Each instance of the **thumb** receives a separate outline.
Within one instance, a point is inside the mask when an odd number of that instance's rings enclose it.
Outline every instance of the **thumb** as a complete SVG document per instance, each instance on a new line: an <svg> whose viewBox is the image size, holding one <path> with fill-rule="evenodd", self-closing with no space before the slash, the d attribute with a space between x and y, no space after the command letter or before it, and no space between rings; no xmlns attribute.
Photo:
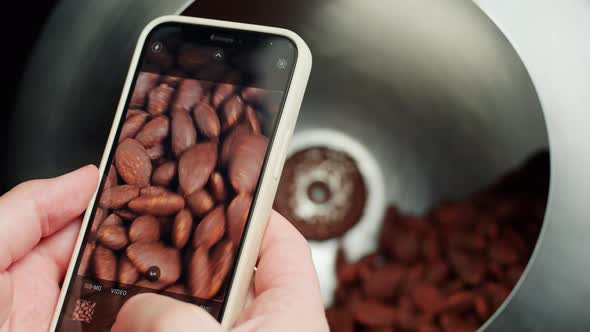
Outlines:
<svg viewBox="0 0 590 332"><path fill-rule="evenodd" d="M224 331L220 324L208 313L203 309L195 305L183 302L161 295L149 293L145 293L133 297L124 304L118 313L117 318L111 330L113 332L136 331L141 332L145 331L154 332L168 331L187 332L193 332L197 331L208 332L222 332Z"/></svg>

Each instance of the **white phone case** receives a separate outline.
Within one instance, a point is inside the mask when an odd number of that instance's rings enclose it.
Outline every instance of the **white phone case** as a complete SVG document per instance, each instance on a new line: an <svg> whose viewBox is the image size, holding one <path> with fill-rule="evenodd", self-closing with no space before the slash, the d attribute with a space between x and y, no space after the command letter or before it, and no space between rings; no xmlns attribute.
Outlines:
<svg viewBox="0 0 590 332"><path fill-rule="evenodd" d="M254 31L282 36L290 39L297 48L297 56L293 74L282 111L264 170L260 178L261 183L255 200L252 205L251 219L247 227L244 231L242 248L236 262L234 281L230 286L221 324L226 329L232 326L242 309L251 282L263 235L270 215L280 176L286 157L287 147L295 126L311 69L312 61L311 53L305 42L295 33L286 29L216 20L178 16L163 16L152 21L142 31L133 56L130 67L99 169L102 177L104 172L115 138L141 54L148 35L154 28L161 24L172 22L194 25L213 26L245 31ZM55 331L56 327L72 277L76 261L81 252L81 248L85 231L81 231L77 239L75 249L69 265L49 331ZM85 230L88 225L91 212L96 200L96 192L90 202L82 223L81 229Z"/></svg>

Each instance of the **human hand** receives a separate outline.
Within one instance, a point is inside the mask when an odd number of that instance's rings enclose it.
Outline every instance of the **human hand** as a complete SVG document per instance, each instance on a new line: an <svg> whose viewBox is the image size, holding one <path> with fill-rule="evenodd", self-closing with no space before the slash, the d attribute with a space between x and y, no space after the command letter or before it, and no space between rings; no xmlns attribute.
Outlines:
<svg viewBox="0 0 590 332"><path fill-rule="evenodd" d="M0 331L44 331L48 329L60 290L60 284L66 272L80 225L80 216L86 208L97 187L98 173L95 166L87 166L68 174L51 179L29 181L17 186L0 198Z"/></svg>
<svg viewBox="0 0 590 332"><path fill-rule="evenodd" d="M247 303L241 316L231 332L292 332L329 332L321 299L318 281L307 242L291 224L277 213L273 212L265 232L253 285ZM158 332L163 331L191 332L193 331L216 332L224 331L218 322L204 310L197 306L160 295L147 293L135 296L127 301L120 310L111 332L138 331Z"/></svg>

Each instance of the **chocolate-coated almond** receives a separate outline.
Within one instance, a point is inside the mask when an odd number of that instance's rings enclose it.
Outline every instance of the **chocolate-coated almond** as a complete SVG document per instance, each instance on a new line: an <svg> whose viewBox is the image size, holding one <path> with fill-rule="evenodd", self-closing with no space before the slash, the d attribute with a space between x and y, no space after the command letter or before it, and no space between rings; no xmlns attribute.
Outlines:
<svg viewBox="0 0 590 332"><path fill-rule="evenodd" d="M179 182L181 190L187 195L201 188L205 185L217 162L217 144L212 142L208 142L206 143L196 144L183 153L179 161L178 170Z"/></svg>
<svg viewBox="0 0 590 332"><path fill-rule="evenodd" d="M161 84L152 90L149 94L148 108L147 109L151 115L155 116L163 114L166 110L173 94L174 93L174 89L166 84Z"/></svg>
<svg viewBox="0 0 590 332"><path fill-rule="evenodd" d="M119 216L113 213L114 214L110 214L107 218L105 218L101 226L105 226L112 225L121 226L123 223L122 218Z"/></svg>
<svg viewBox="0 0 590 332"><path fill-rule="evenodd" d="M210 260L211 270L212 270L208 297L211 298L215 296L225 281L233 262L234 256L234 247L231 240L224 240L214 247L211 253Z"/></svg>
<svg viewBox="0 0 590 332"><path fill-rule="evenodd" d="M111 164L108 171L104 186L104 190L115 186L118 185L118 176L115 168L113 164Z"/></svg>
<svg viewBox="0 0 590 332"><path fill-rule="evenodd" d="M135 108L141 108L145 105L148 92L154 88L159 78L158 74L147 72L140 72L137 77L134 88L132 96L130 102L130 107Z"/></svg>
<svg viewBox="0 0 590 332"><path fill-rule="evenodd" d="M261 134L261 128L259 120L253 108L249 105L245 107L245 112L244 110L246 120L253 134Z"/></svg>
<svg viewBox="0 0 590 332"><path fill-rule="evenodd" d="M226 223L225 212L223 206L220 205L207 214L198 225L193 236L193 248L201 247L210 248L220 240L225 233Z"/></svg>
<svg viewBox="0 0 590 332"><path fill-rule="evenodd" d="M155 118L146 123L143 127L137 134L135 138L139 142L144 146L148 148L160 143L168 136L169 132L170 123L167 117L162 115Z"/></svg>
<svg viewBox="0 0 590 332"><path fill-rule="evenodd" d="M242 137L233 143L233 154L230 158L228 170L229 180L236 192L240 193L244 192L248 193L252 193L256 186L263 165L268 143L268 139L264 136L260 135L247 135Z"/></svg>
<svg viewBox="0 0 590 332"><path fill-rule="evenodd" d="M156 161L164 157L165 153L164 145L160 143L158 143L153 146L147 149L147 153L150 160L154 160Z"/></svg>
<svg viewBox="0 0 590 332"><path fill-rule="evenodd" d="M173 152L176 157L178 157L185 151L196 143L197 133L189 113L182 109L172 109L171 114L172 119L171 126L171 143Z"/></svg>
<svg viewBox="0 0 590 332"><path fill-rule="evenodd" d="M188 241L190 237L192 228L193 220L191 213L188 209L183 209L176 215L172 229L172 240L173 244L176 248L181 249L185 246Z"/></svg>
<svg viewBox="0 0 590 332"><path fill-rule="evenodd" d="M197 248L192 256L189 267L189 274L188 283L191 293L191 295L198 298L207 299L210 293L210 289L211 285L210 281L212 272L207 248Z"/></svg>
<svg viewBox="0 0 590 332"><path fill-rule="evenodd" d="M159 268L160 272L160 276L158 280L164 283L173 283L180 277L181 269L181 264L180 253L175 248L166 247L160 243L156 242L135 242L128 246L126 250L127 256L130 260L142 274L145 274L150 267L155 266Z"/></svg>
<svg viewBox="0 0 590 332"><path fill-rule="evenodd" d="M129 238L131 242L154 242L160 240L160 223L155 217L148 215L145 215L138 217L134 220L129 229Z"/></svg>
<svg viewBox="0 0 590 332"><path fill-rule="evenodd" d="M170 185L176 176L177 170L176 162L172 160L164 163L156 167L153 172L152 177L152 184L165 187Z"/></svg>
<svg viewBox="0 0 590 332"><path fill-rule="evenodd" d="M163 194L169 192L169 190L164 187L158 186L147 186L149 187L142 188L140 191L140 195L143 196L158 195Z"/></svg>
<svg viewBox="0 0 590 332"><path fill-rule="evenodd" d="M125 228L120 225L103 225L99 229L97 234L97 238L100 243L104 246L114 250L118 250L123 248L128 244L128 240Z"/></svg>
<svg viewBox="0 0 590 332"><path fill-rule="evenodd" d="M235 85L230 84L226 83L220 83L216 88L211 98L211 102L213 106L213 107L217 108L218 107L231 95L232 95L235 90Z"/></svg>
<svg viewBox="0 0 590 332"><path fill-rule="evenodd" d="M93 266L94 272L97 278L110 281L115 280L116 276L117 268L117 261L116 257L113 252L109 249L99 245L95 248L92 262L93 260Z"/></svg>
<svg viewBox="0 0 590 332"><path fill-rule="evenodd" d="M225 182L222 175L218 172L213 172L209 180L209 189L214 199L218 202L224 202L227 197L227 193L225 187Z"/></svg>
<svg viewBox="0 0 590 332"><path fill-rule="evenodd" d="M178 85L176 97L172 105L172 110L182 110L189 113L194 106L201 98L203 94L203 89L201 84L199 81L192 79L184 79Z"/></svg>
<svg viewBox="0 0 590 332"><path fill-rule="evenodd" d="M118 271L118 275L117 279L119 283L128 284L133 284L138 280L139 274L137 270L130 260L124 255L122 255L119 261Z"/></svg>
<svg viewBox="0 0 590 332"><path fill-rule="evenodd" d="M242 235L244 228L250 209L252 202L252 197L248 194L238 194L232 201L229 205L227 209L227 217L229 238L231 239L235 247L239 246Z"/></svg>
<svg viewBox="0 0 590 332"><path fill-rule="evenodd" d="M166 216L175 214L183 208L185 203L183 197L174 193L169 192L157 195L139 196L128 203L129 208L134 211L141 214L148 214L156 216Z"/></svg>
<svg viewBox="0 0 590 332"><path fill-rule="evenodd" d="M221 128L220 122L218 117L214 109L206 102L201 102L194 108L193 113L193 117L196 124L201 134L209 138L214 138L219 136Z"/></svg>
<svg viewBox="0 0 590 332"><path fill-rule="evenodd" d="M253 87L246 87L241 92L241 96L246 103L251 104L257 106L264 106L268 101L271 93L267 90L262 89Z"/></svg>
<svg viewBox="0 0 590 332"><path fill-rule="evenodd" d="M127 138L132 138L136 135L146 122L148 118L148 113L142 112L143 114L134 115L128 118L123 125L121 131L118 142L120 142Z"/></svg>
<svg viewBox="0 0 590 332"><path fill-rule="evenodd" d="M249 135L252 132L247 124L239 124L229 133L223 142L221 154L220 158L220 162L222 166L226 166L233 152L234 142L241 140L241 137Z"/></svg>
<svg viewBox="0 0 590 332"><path fill-rule="evenodd" d="M93 242L89 242L85 247L80 263L78 271L78 274L88 276L88 268L92 258L92 256L94 252L95 247L95 243Z"/></svg>
<svg viewBox="0 0 590 332"><path fill-rule="evenodd" d="M102 208L109 209L118 209L124 206L131 200L139 196L139 188L134 185L121 185L106 189L101 195L99 202L99 204Z"/></svg>
<svg viewBox="0 0 590 332"><path fill-rule="evenodd" d="M200 217L205 215L208 212L215 206L215 202L211 196L207 191L203 189L199 189L190 194L187 198L187 203L191 210L195 215Z"/></svg>
<svg viewBox="0 0 590 332"><path fill-rule="evenodd" d="M244 110L244 103L242 99L239 95L235 95L231 97L223 104L222 109L224 125L224 128L229 128L236 124L240 118Z"/></svg>
<svg viewBox="0 0 590 332"><path fill-rule="evenodd" d="M152 168L150 159L146 150L138 141L128 138L119 144L115 153L115 164L118 174L125 183L142 187L149 185Z"/></svg>
<svg viewBox="0 0 590 332"><path fill-rule="evenodd" d="M137 216L137 214L127 209L117 209L119 210L115 210L112 212L121 218L121 219L126 220L132 220L136 218Z"/></svg>

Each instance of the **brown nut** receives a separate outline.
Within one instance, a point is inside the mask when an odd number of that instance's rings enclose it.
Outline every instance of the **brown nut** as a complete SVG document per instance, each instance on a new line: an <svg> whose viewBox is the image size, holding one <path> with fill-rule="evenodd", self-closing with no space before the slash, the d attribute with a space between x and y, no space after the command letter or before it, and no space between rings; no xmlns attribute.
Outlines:
<svg viewBox="0 0 590 332"><path fill-rule="evenodd" d="M230 84L226 83L220 83L222 84L218 84L216 89L212 96L211 101L212 105L216 108L220 106L230 95L232 95L235 90L235 85Z"/></svg>
<svg viewBox="0 0 590 332"><path fill-rule="evenodd" d="M193 236L193 247L195 248L199 247L210 248L220 240L225 233L226 222L225 213L223 206L219 206L208 213L198 225Z"/></svg>
<svg viewBox="0 0 590 332"><path fill-rule="evenodd" d="M88 268L95 248L95 244L94 242L90 242L85 246L80 263L78 270L78 274L88 276Z"/></svg>
<svg viewBox="0 0 590 332"><path fill-rule="evenodd" d="M355 324L351 314L347 308L335 308L333 307L326 310L326 316L330 330L334 332L355 332Z"/></svg>
<svg viewBox="0 0 590 332"><path fill-rule="evenodd" d="M149 184L152 171L152 167L150 159L146 150L138 141L128 138L119 144L115 153L115 165L119 175L127 184L136 185L143 188Z"/></svg>
<svg viewBox="0 0 590 332"><path fill-rule="evenodd" d="M91 236L93 237L95 236L97 231L101 225L104 219L106 214L104 210L100 208L97 208L94 215L91 226Z"/></svg>
<svg viewBox="0 0 590 332"><path fill-rule="evenodd" d="M118 209L125 206L129 201L139 196L139 188L134 185L122 185L113 187L107 189L101 194L99 202L99 206L106 209Z"/></svg>
<svg viewBox="0 0 590 332"><path fill-rule="evenodd" d="M144 112L141 114L134 115L126 119L121 129L121 132L119 137L118 142L122 142L125 138L132 138L136 135L146 122L148 118L148 114Z"/></svg>
<svg viewBox="0 0 590 332"><path fill-rule="evenodd" d="M392 297L398 293L400 287L403 283L406 272L406 269L402 266L398 264L389 264L375 270L375 271L364 278L362 284L364 293L370 298L381 299L387 299Z"/></svg>
<svg viewBox="0 0 590 332"><path fill-rule="evenodd" d="M189 239L190 238L193 221L192 215L188 209L183 209L176 215L172 229L172 240L173 244L176 248L181 249L185 246Z"/></svg>
<svg viewBox="0 0 590 332"><path fill-rule="evenodd" d="M225 182L222 175L218 172L213 172L209 180L209 189L214 199L218 202L224 202L227 197L227 193L225 187Z"/></svg>
<svg viewBox="0 0 590 332"><path fill-rule="evenodd" d="M147 186L149 187L142 188L140 191L140 195L143 196L158 195L170 192L169 190L163 187L159 186Z"/></svg>
<svg viewBox="0 0 590 332"><path fill-rule="evenodd" d="M198 298L207 299L210 293L211 282L211 266L208 254L208 248L201 247L196 249L191 258L188 279L188 283L191 293L191 295Z"/></svg>
<svg viewBox="0 0 590 332"><path fill-rule="evenodd" d="M181 157L178 164L178 174L180 187L184 193L188 195L204 186L217 163L217 144L212 142L207 142L194 145L186 151Z"/></svg>
<svg viewBox="0 0 590 332"><path fill-rule="evenodd" d="M449 260L450 264L453 269L461 278L465 282L472 285L476 285L482 282L486 275L487 269L484 261L483 261L478 257L467 254L459 250L455 250L451 249L449 253Z"/></svg>
<svg viewBox="0 0 590 332"><path fill-rule="evenodd" d="M433 313L437 311L445 300L442 292L436 286L426 283L422 283L424 284L419 284L413 287L410 294L414 304L417 308L423 312L428 313Z"/></svg>
<svg viewBox="0 0 590 332"><path fill-rule="evenodd" d="M117 185L118 185L118 178L116 170L113 164L111 164L108 171L104 186L103 188L106 189L113 187Z"/></svg>
<svg viewBox="0 0 590 332"><path fill-rule="evenodd" d="M270 91L262 89L253 87L248 87L241 90L241 95L243 99L246 103L258 106L263 106L268 103L270 96Z"/></svg>
<svg viewBox="0 0 590 332"><path fill-rule="evenodd" d="M260 122L253 108L249 105L245 107L245 117L248 124L250 128L252 133L257 134L261 134L262 132Z"/></svg>
<svg viewBox="0 0 590 332"><path fill-rule="evenodd" d="M117 209L119 210L115 210L112 212L121 218L121 219L126 220L132 220L136 218L137 216L137 214L127 209Z"/></svg>
<svg viewBox="0 0 590 332"><path fill-rule="evenodd" d="M206 102L202 102L196 106L193 111L193 117L198 129L199 129L200 133L209 138L215 138L219 136L221 129L220 121L214 109Z"/></svg>
<svg viewBox="0 0 590 332"><path fill-rule="evenodd" d="M215 205L215 203L211 196L207 191L201 189L195 191L187 197L187 201L188 205L193 213L197 216L203 216L211 210Z"/></svg>
<svg viewBox="0 0 590 332"><path fill-rule="evenodd" d="M170 284L175 282L180 277L181 271L181 264L180 253L174 248L166 247L160 243L156 242L135 242L128 246L126 250L127 257L136 267L140 273L145 274L150 267L155 266L159 268L160 272L159 282Z"/></svg>
<svg viewBox="0 0 590 332"><path fill-rule="evenodd" d="M124 255L122 255L119 261L118 271L118 275L117 279L119 283L128 284L133 284L138 280L139 274L137 270L130 260Z"/></svg>
<svg viewBox="0 0 590 332"><path fill-rule="evenodd" d="M364 325L372 327L391 326L396 322L397 317L397 313L394 307L372 300L361 300L351 305L352 317L358 322Z"/></svg>
<svg viewBox="0 0 590 332"><path fill-rule="evenodd" d="M234 246L230 240L224 240L214 247L211 253L210 259L211 273L210 285L208 298L211 298L215 296L221 288L227 277L232 265L234 258Z"/></svg>
<svg viewBox="0 0 590 332"><path fill-rule="evenodd" d="M128 203L129 208L134 211L141 214L148 214L156 216L166 216L175 214L183 208L185 203L183 197L174 193L168 192L157 195L140 196L132 200Z"/></svg>
<svg viewBox="0 0 590 332"><path fill-rule="evenodd" d="M232 201L229 205L227 209L227 217L229 238L231 239L235 247L239 247L241 240L244 228L249 214L252 201L252 197L248 194L238 194Z"/></svg>
<svg viewBox="0 0 590 332"><path fill-rule="evenodd" d="M152 90L149 94L149 98L147 110L151 115L156 116L163 114L166 110L173 94L174 93L174 89L166 84L161 84Z"/></svg>
<svg viewBox="0 0 590 332"><path fill-rule="evenodd" d="M446 313L462 313L471 309L474 307L475 294L471 292L467 291L460 291L452 294L442 302L436 311Z"/></svg>
<svg viewBox="0 0 590 332"><path fill-rule="evenodd" d="M265 136L259 135L243 136L232 144L233 155L230 157L228 171L229 181L237 193L252 193L256 186L264 161L268 144L268 140Z"/></svg>
<svg viewBox="0 0 590 332"><path fill-rule="evenodd" d="M251 131L247 124L239 124L229 133L223 142L222 149L220 157L220 163L222 166L226 166L229 160L233 153L234 142L239 141L243 135L250 135Z"/></svg>
<svg viewBox="0 0 590 332"><path fill-rule="evenodd" d="M140 72L137 77L133 93L130 102L130 108L142 108L146 101L146 97L149 91L153 89L157 83L160 75L152 73L146 72Z"/></svg>
<svg viewBox="0 0 590 332"><path fill-rule="evenodd" d="M141 130L136 135L135 139L145 147L148 148L152 147L160 143L168 136L169 132L170 123L169 119L165 116L161 115L154 118L145 124Z"/></svg>
<svg viewBox="0 0 590 332"><path fill-rule="evenodd" d="M154 242L160 240L160 223L155 217L148 215L145 215L138 217L134 220L129 229L129 238L131 242Z"/></svg>
<svg viewBox="0 0 590 332"><path fill-rule="evenodd" d="M158 160L165 156L165 152L164 145L160 143L159 143L147 149L147 153L150 160Z"/></svg>
<svg viewBox="0 0 590 332"><path fill-rule="evenodd" d="M102 245L106 247L114 250L118 250L126 246L128 242L128 240L125 228L119 225L103 225L99 229L97 235L97 239Z"/></svg>
<svg viewBox="0 0 590 332"><path fill-rule="evenodd" d="M176 97L172 105L172 110L182 110L188 113L201 98L203 94L203 89L200 82L196 80L192 79L184 79L179 83L177 91Z"/></svg>
<svg viewBox="0 0 590 332"><path fill-rule="evenodd" d="M171 127L172 132L171 141L172 150L177 159L185 151L196 143L197 137L197 133L194 125L189 113L182 109L173 109L171 113L172 120Z"/></svg>
<svg viewBox="0 0 590 332"><path fill-rule="evenodd" d="M131 108L127 110L125 119L128 119L133 116L140 114L147 114L141 109L135 109Z"/></svg>
<svg viewBox="0 0 590 332"><path fill-rule="evenodd" d="M95 275L98 279L109 280L109 281L116 280L117 264L117 260L113 252L109 249L99 245L94 249L93 262L93 267Z"/></svg>
<svg viewBox="0 0 590 332"><path fill-rule="evenodd" d="M107 218L105 218L101 226L107 226L111 225L120 226L123 224L121 217L113 213L114 214L110 214Z"/></svg>
<svg viewBox="0 0 590 332"><path fill-rule="evenodd" d="M171 160L163 163L155 168L152 175L152 183L155 185L162 186L164 187L169 186L176 176L177 168L175 161Z"/></svg>
<svg viewBox="0 0 590 332"><path fill-rule="evenodd" d="M237 123L241 116L244 110L244 103L242 99L239 95L234 95L225 102L222 107L223 120L225 129L230 128Z"/></svg>

